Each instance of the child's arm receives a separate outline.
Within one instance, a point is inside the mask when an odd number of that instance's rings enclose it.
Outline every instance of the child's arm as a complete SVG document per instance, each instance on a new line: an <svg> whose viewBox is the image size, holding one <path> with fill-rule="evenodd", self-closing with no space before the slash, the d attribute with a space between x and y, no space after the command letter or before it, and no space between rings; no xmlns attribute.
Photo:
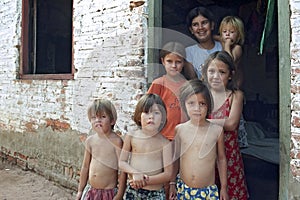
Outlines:
<svg viewBox="0 0 300 200"><path fill-rule="evenodd" d="M119 171L118 182L118 191L116 195L114 196L113 200L122 200L126 189L127 175L125 172L121 171ZM123 146L123 142L121 138L118 138L116 141L115 146L115 150L117 158L120 159L120 156L121 150Z"/></svg>
<svg viewBox="0 0 300 200"><path fill-rule="evenodd" d="M87 148L89 148L89 144L87 140L86 141L86 145L84 155L82 166L80 174L80 179L79 183L78 190L76 197L76 200L80 200L85 186L86 186L88 180L89 168L90 163L91 159L90 149Z"/></svg>
<svg viewBox="0 0 300 200"><path fill-rule="evenodd" d="M138 189L139 188L144 187L146 184L144 177L144 174L141 172L132 167L128 162L131 150L132 150L131 143L131 138L133 137L127 134L125 137L124 143L120 156L119 162L119 166L120 170L132 175L133 180L132 180Z"/></svg>
<svg viewBox="0 0 300 200"><path fill-rule="evenodd" d="M173 144L173 156L174 168L170 183L169 195L169 199L173 200L174 198L175 200L177 195L176 190L176 179L178 172L179 174L180 164L180 151L181 147L180 138L178 133L178 129L176 126L175 131L175 136Z"/></svg>
<svg viewBox="0 0 300 200"><path fill-rule="evenodd" d="M237 66L238 63L242 55L242 49L241 45L235 44L234 45L230 39L227 39L225 42L224 46L224 50L228 53L230 54L233 59L235 65Z"/></svg>
<svg viewBox="0 0 300 200"><path fill-rule="evenodd" d="M220 192L220 200L228 200L227 185L227 161L225 153L224 137L224 133L223 130L219 137L217 143L218 156L218 160L217 164L220 178L221 185Z"/></svg>
<svg viewBox="0 0 300 200"><path fill-rule="evenodd" d="M223 127L225 131L231 131L236 130L240 122L240 118L242 113L243 107L243 95L242 91L238 90L236 90L232 95L231 102L231 106L230 110L229 117L225 120L224 127Z"/></svg>
<svg viewBox="0 0 300 200"><path fill-rule="evenodd" d="M126 189L127 179L127 174L125 172L121 171L120 172L118 179L118 191L113 200L122 200Z"/></svg>

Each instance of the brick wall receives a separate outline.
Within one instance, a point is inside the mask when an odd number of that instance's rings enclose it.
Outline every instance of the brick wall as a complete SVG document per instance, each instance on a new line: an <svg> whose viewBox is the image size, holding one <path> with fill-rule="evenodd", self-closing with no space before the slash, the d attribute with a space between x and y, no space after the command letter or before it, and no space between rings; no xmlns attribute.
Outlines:
<svg viewBox="0 0 300 200"><path fill-rule="evenodd" d="M34 170L44 175L50 179L54 179L69 187L75 187L83 154L83 147L80 137L90 131L90 124L86 115L86 110L92 98L99 97L109 98L116 106L118 113L117 129L124 133L133 125L131 117L138 96L146 90L146 75L144 65L145 56L146 28L147 21L145 5L130 9L130 0L111 0L107 1L93 0L74 0L73 24L74 28L74 64L76 71L74 80L22 80L18 79L20 57L22 0L2 0L0 4L0 111L0 137L1 157L15 162L24 168Z"/></svg>
<svg viewBox="0 0 300 200"><path fill-rule="evenodd" d="M299 19L300 15L300 2L296 0L292 0L291 3L291 46L291 104L291 161L291 172L293 177L300 183L300 89L300 61L299 63L300 57L300 39L299 41L300 35L300 23Z"/></svg>

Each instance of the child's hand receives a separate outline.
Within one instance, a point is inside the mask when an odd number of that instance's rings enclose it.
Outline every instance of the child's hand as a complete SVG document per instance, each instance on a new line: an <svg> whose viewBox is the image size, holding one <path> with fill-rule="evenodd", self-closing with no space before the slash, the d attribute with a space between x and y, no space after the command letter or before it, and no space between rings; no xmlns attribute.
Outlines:
<svg viewBox="0 0 300 200"><path fill-rule="evenodd" d="M141 173L137 173L133 174L133 179L131 183L130 182L131 187L135 188L136 189L144 187L146 184L145 175Z"/></svg>
<svg viewBox="0 0 300 200"><path fill-rule="evenodd" d="M122 200L124 198L120 195L116 194L113 198L113 200Z"/></svg>
<svg viewBox="0 0 300 200"><path fill-rule="evenodd" d="M227 192L226 189L222 189L221 187L220 194L220 200L229 200L229 197Z"/></svg>
<svg viewBox="0 0 300 200"><path fill-rule="evenodd" d="M169 191L169 200L176 200L176 196L177 196L176 192L176 188L175 184L170 184Z"/></svg>
<svg viewBox="0 0 300 200"><path fill-rule="evenodd" d="M82 192L79 192L79 190L76 196L76 200L80 200L82 195Z"/></svg>
<svg viewBox="0 0 300 200"><path fill-rule="evenodd" d="M234 44L234 41L230 38L226 38L225 41L225 47L226 45L230 46Z"/></svg>

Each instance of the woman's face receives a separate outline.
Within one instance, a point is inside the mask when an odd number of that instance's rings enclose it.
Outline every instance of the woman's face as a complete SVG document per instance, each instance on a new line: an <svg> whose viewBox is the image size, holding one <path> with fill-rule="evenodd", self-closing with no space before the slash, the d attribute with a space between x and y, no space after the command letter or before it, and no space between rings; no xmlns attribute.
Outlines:
<svg viewBox="0 0 300 200"><path fill-rule="evenodd" d="M190 28L191 33L195 36L199 43L205 42L211 40L212 40L212 32L214 28L214 24L212 23L206 18L200 15L196 17L192 20L192 22Z"/></svg>

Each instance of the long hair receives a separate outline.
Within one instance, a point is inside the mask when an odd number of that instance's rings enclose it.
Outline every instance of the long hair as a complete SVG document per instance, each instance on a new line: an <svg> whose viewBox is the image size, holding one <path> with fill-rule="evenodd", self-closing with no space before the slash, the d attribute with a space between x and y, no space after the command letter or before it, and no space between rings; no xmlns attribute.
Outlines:
<svg viewBox="0 0 300 200"><path fill-rule="evenodd" d="M235 66L232 57L225 51L217 51L213 53L209 55L209 56L206 60L202 68L202 77L205 82L208 83L207 71L209 66L214 60L218 60L226 64L230 73L231 79L229 80L227 85L226 88L233 91L237 90L238 88L237 82L235 74Z"/></svg>

